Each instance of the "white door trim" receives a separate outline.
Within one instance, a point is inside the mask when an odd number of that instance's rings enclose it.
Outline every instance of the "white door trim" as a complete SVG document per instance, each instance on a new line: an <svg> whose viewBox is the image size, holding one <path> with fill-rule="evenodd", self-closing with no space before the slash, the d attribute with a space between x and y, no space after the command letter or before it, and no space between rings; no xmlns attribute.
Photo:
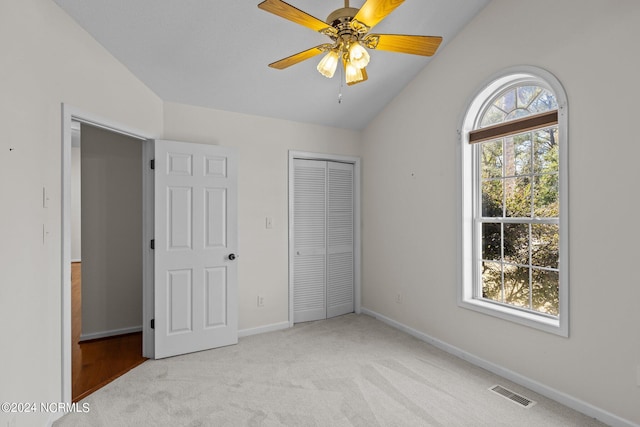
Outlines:
<svg viewBox="0 0 640 427"><path fill-rule="evenodd" d="M71 403L72 393L71 377L72 373L71 355L71 150L72 121L77 121L141 140L146 140L154 137L143 132L79 109L62 102L62 155L61 162L62 166L61 211L61 293L62 363L61 368L61 402Z"/></svg>
<svg viewBox="0 0 640 427"><path fill-rule="evenodd" d="M289 228L288 232L289 250L288 260L289 264L289 326L292 327L294 318L294 305L293 272L291 261L294 255L293 230L293 214L294 204L291 196L294 183L293 180L293 159L333 161L354 164L354 202L355 206L354 213L354 309L356 313L360 314L361 308L361 165L361 161L360 157L289 150L288 155L288 220Z"/></svg>

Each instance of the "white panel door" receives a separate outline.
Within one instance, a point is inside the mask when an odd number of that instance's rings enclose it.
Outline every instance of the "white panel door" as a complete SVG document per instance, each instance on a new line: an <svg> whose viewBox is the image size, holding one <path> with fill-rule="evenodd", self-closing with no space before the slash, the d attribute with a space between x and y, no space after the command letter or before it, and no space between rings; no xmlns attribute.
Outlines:
<svg viewBox="0 0 640 427"><path fill-rule="evenodd" d="M237 254L237 167L235 151L224 147L162 140L155 140L154 145L155 156L154 185L154 277L155 359L229 345L237 343Z"/></svg>
<svg viewBox="0 0 640 427"><path fill-rule="evenodd" d="M328 162L327 193L327 301L327 318L354 312L354 168L353 164Z"/></svg>
<svg viewBox="0 0 640 427"><path fill-rule="evenodd" d="M293 258L294 323L317 320L326 318L326 181L327 166L325 162L295 159L293 172L294 176L293 196L294 214L293 240L294 244Z"/></svg>

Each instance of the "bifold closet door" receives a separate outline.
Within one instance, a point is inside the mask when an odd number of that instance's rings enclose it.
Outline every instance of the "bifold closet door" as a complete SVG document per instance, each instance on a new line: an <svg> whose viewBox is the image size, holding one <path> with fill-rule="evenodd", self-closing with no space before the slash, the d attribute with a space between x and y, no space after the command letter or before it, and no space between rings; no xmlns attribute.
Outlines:
<svg viewBox="0 0 640 427"><path fill-rule="evenodd" d="M354 231L354 201L353 194L354 180L353 173L354 169L353 164L327 162L327 177L327 266L326 270L327 280L326 290L327 296L327 318L354 312L354 245L353 241Z"/></svg>
<svg viewBox="0 0 640 427"><path fill-rule="evenodd" d="M326 318L326 187L327 167L326 162L294 159L294 225L293 229L294 235L293 283L294 293L294 323L317 320Z"/></svg>
<svg viewBox="0 0 640 427"><path fill-rule="evenodd" d="M293 253L294 323L323 319L354 311L353 285L353 165L333 162L294 159L294 168L293 203L294 207L293 220Z"/></svg>

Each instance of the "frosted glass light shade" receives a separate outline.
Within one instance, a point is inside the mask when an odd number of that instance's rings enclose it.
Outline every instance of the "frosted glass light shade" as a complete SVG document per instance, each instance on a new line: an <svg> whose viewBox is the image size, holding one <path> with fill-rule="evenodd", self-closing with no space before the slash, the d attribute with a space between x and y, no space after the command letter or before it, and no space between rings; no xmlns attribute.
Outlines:
<svg viewBox="0 0 640 427"><path fill-rule="evenodd" d="M339 59L338 54L335 50L330 50L323 58L317 66L317 70L324 76L328 78L332 78L333 77L337 67Z"/></svg>
<svg viewBox="0 0 640 427"><path fill-rule="evenodd" d="M347 83L356 83L364 79L361 69L354 66L350 61L346 64L345 71L345 78Z"/></svg>
<svg viewBox="0 0 640 427"><path fill-rule="evenodd" d="M353 42L349 48L349 59L351 63L357 68L365 68L369 64L370 60L370 56L365 48L357 42Z"/></svg>

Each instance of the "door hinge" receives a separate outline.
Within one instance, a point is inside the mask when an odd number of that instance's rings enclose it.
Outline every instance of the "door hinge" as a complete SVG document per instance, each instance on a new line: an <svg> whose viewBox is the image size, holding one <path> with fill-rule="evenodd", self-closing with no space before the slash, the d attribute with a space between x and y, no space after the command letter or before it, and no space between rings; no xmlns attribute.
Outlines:
<svg viewBox="0 0 640 427"><path fill-rule="evenodd" d="M150 169L154 170L155 168L155 159L151 159L150 162Z"/></svg>
<svg viewBox="0 0 640 427"><path fill-rule="evenodd" d="M153 251L155 248L155 239L152 239L150 242L150 247Z"/></svg>
<svg viewBox="0 0 640 427"><path fill-rule="evenodd" d="M155 319L151 319L150 324L151 329L155 329Z"/></svg>

